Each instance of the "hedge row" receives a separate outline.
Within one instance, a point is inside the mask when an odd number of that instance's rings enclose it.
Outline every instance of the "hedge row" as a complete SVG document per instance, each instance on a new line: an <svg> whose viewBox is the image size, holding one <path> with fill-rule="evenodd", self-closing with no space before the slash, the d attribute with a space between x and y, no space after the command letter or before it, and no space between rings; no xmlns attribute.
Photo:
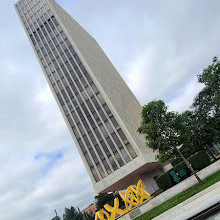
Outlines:
<svg viewBox="0 0 220 220"><path fill-rule="evenodd" d="M156 179L156 181L158 185L161 189L166 190L176 184L170 174L171 171L175 171L177 173L181 170L185 170L186 174L187 172L188 177L191 173L190 169L186 166L184 162L181 162L175 166L170 170L160 176ZM206 151L203 150L188 158L188 160L192 166L194 170L198 171L209 165L211 161L210 158L206 152Z"/></svg>
<svg viewBox="0 0 220 220"><path fill-rule="evenodd" d="M211 161L210 158L206 152L206 150L205 152L204 150L199 152L193 156L192 155L189 159L189 161L194 169L196 170L200 170L204 168L209 165Z"/></svg>

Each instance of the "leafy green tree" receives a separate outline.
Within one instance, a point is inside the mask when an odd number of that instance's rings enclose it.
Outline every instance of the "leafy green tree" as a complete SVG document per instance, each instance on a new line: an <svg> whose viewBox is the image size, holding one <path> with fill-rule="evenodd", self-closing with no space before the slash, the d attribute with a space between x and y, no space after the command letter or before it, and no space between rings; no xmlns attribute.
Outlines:
<svg viewBox="0 0 220 220"><path fill-rule="evenodd" d="M114 202L114 198L115 198L113 193L102 193L98 194L95 198L96 200L97 198L96 209L99 210L103 209L105 204L109 204L109 205L113 206Z"/></svg>
<svg viewBox="0 0 220 220"><path fill-rule="evenodd" d="M192 106L191 125L194 134L193 139L194 145L196 145L207 150L215 144L220 142L220 63L216 57L213 58L213 63L203 70L198 76L198 81L206 86L198 94L195 98Z"/></svg>
<svg viewBox="0 0 220 220"><path fill-rule="evenodd" d="M183 159L187 166L195 176L202 185L202 182L183 155L181 151L179 150L179 146L187 147L190 142L189 136L186 131L186 124L183 119L185 118L176 112L169 112L168 108L162 100L157 101L153 101L144 106L142 112L142 120L141 125L138 129L138 132L144 134L147 141L147 145L155 151L157 151L157 158L160 161L165 161L172 158L176 158L178 154Z"/></svg>
<svg viewBox="0 0 220 220"><path fill-rule="evenodd" d="M142 120L141 125L138 129L138 132L144 134L147 142L147 146L148 146L158 153L156 157L160 162L164 162L170 159L175 159L178 155L177 151L176 153L175 147L180 145L186 141L183 133L182 135L183 126L182 119L181 115L175 112L168 112L168 108L162 100L153 101L144 106L142 112Z"/></svg>

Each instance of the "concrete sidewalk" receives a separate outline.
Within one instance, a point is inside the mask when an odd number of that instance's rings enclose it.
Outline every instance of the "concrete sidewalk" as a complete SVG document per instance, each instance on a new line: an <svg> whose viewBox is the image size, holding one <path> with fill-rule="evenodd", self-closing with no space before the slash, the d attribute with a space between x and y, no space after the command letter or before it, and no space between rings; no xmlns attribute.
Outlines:
<svg viewBox="0 0 220 220"><path fill-rule="evenodd" d="M185 220L203 211L209 207L219 202L220 200L220 182L219 182L215 184L197 194L178 205L167 211L155 218L153 219L156 220Z"/></svg>

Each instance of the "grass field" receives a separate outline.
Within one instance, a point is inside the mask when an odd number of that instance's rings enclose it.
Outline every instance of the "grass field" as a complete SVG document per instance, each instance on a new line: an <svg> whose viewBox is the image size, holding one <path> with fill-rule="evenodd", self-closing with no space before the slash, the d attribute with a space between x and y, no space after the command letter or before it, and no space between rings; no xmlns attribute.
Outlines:
<svg viewBox="0 0 220 220"><path fill-rule="evenodd" d="M166 211L170 209L179 204L187 199L200 192L206 188L220 181L220 171L217 171L217 172L207 177L203 180L204 184L202 186L197 183L186 190L185 190L171 198L165 202L156 207L152 209L140 216L134 219L137 220L150 220L156 217Z"/></svg>

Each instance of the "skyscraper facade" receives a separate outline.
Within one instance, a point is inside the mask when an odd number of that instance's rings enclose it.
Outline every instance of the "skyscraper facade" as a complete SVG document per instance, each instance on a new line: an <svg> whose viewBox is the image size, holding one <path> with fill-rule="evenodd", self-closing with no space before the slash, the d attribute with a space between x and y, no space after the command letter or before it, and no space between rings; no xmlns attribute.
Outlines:
<svg viewBox="0 0 220 220"><path fill-rule="evenodd" d="M141 178L150 192L156 191L158 187L154 179L162 170L161 165L155 161L155 155L151 149L146 147L145 140L141 135L136 132L141 120L141 106L108 58L93 37L87 32L63 9L53 0L20 0L15 6L17 12L50 87L86 168L93 184L94 188L97 193L119 190L124 188Z"/></svg>

